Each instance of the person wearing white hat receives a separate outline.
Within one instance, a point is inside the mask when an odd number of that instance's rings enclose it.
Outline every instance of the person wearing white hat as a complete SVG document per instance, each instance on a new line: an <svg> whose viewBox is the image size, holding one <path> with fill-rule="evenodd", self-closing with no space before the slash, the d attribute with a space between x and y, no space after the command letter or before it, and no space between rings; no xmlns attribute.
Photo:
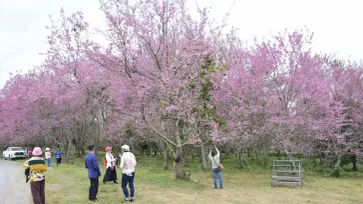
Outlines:
<svg viewBox="0 0 363 204"><path fill-rule="evenodd" d="M127 201L134 201L134 185L135 169L136 163L137 165L136 159L134 154L130 152L130 147L127 145L123 145L121 148L123 152L121 159L120 166L122 169L122 182L121 186L124 193L125 199ZM127 186L128 183L130 190L130 195Z"/></svg>
<svg viewBox="0 0 363 204"><path fill-rule="evenodd" d="M51 160L52 162L51 158L51 154L50 149L48 146L45 150L46 152L45 153L45 157L47 161L47 167L50 168L51 168Z"/></svg>

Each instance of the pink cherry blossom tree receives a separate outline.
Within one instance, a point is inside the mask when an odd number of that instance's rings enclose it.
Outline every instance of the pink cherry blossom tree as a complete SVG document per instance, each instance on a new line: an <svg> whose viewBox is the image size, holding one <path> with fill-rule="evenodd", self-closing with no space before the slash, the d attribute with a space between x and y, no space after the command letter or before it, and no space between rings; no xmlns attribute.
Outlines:
<svg viewBox="0 0 363 204"><path fill-rule="evenodd" d="M339 130L345 124L343 108L339 102L334 100L332 93L331 78L326 72L326 68L320 56L312 53L308 47L312 36L297 32L280 34L271 41L263 41L248 49L240 45L234 45L229 68L223 73L217 73L214 98L218 106L221 116L226 119L230 137L239 141L241 148L245 148L249 145L259 145L265 152L272 148L283 149L290 159L290 151L309 152L312 147L309 141L319 138L316 131L316 127L321 131L331 130L329 136L336 138L346 137ZM330 114L331 110L335 114Z"/></svg>

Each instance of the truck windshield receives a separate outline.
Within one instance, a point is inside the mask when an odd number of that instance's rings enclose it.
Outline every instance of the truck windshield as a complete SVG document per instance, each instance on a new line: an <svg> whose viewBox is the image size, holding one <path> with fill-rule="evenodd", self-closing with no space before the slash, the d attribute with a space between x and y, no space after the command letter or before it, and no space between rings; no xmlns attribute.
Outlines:
<svg viewBox="0 0 363 204"><path fill-rule="evenodd" d="M11 151L23 151L23 149L18 147L14 147L16 148L11 148Z"/></svg>

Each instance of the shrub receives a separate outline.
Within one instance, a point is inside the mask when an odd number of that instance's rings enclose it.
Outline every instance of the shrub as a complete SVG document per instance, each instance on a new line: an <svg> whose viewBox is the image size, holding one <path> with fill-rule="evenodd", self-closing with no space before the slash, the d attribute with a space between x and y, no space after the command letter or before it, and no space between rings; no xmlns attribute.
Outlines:
<svg viewBox="0 0 363 204"><path fill-rule="evenodd" d="M342 171L344 170L339 167L335 168L328 168L324 170L324 175L334 177L339 177L341 176L341 172L344 172Z"/></svg>

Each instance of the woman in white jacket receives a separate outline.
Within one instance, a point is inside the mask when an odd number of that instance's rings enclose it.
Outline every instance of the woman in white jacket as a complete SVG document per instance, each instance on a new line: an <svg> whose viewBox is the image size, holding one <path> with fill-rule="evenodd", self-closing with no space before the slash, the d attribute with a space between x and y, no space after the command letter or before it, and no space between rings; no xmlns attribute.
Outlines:
<svg viewBox="0 0 363 204"><path fill-rule="evenodd" d="M124 145L120 148L122 148L123 152L121 159L120 166L122 169L122 187L126 201L134 201L134 185L135 169L136 163L137 165L136 159L134 154L130 152L130 149L128 145ZM130 195L127 187L127 183L129 185L130 191Z"/></svg>
<svg viewBox="0 0 363 204"><path fill-rule="evenodd" d="M45 150L45 157L47 161L47 167L50 168L51 168L51 162L52 162L50 149L48 146Z"/></svg>
<svg viewBox="0 0 363 204"><path fill-rule="evenodd" d="M115 166L116 162L116 160L113 156L111 152L112 148L110 147L106 147L105 149L107 153L106 154L105 158L107 162L106 169L107 167L106 172L104 176L103 181L104 185L107 181L113 181L114 184L118 184L117 179L117 175Z"/></svg>

